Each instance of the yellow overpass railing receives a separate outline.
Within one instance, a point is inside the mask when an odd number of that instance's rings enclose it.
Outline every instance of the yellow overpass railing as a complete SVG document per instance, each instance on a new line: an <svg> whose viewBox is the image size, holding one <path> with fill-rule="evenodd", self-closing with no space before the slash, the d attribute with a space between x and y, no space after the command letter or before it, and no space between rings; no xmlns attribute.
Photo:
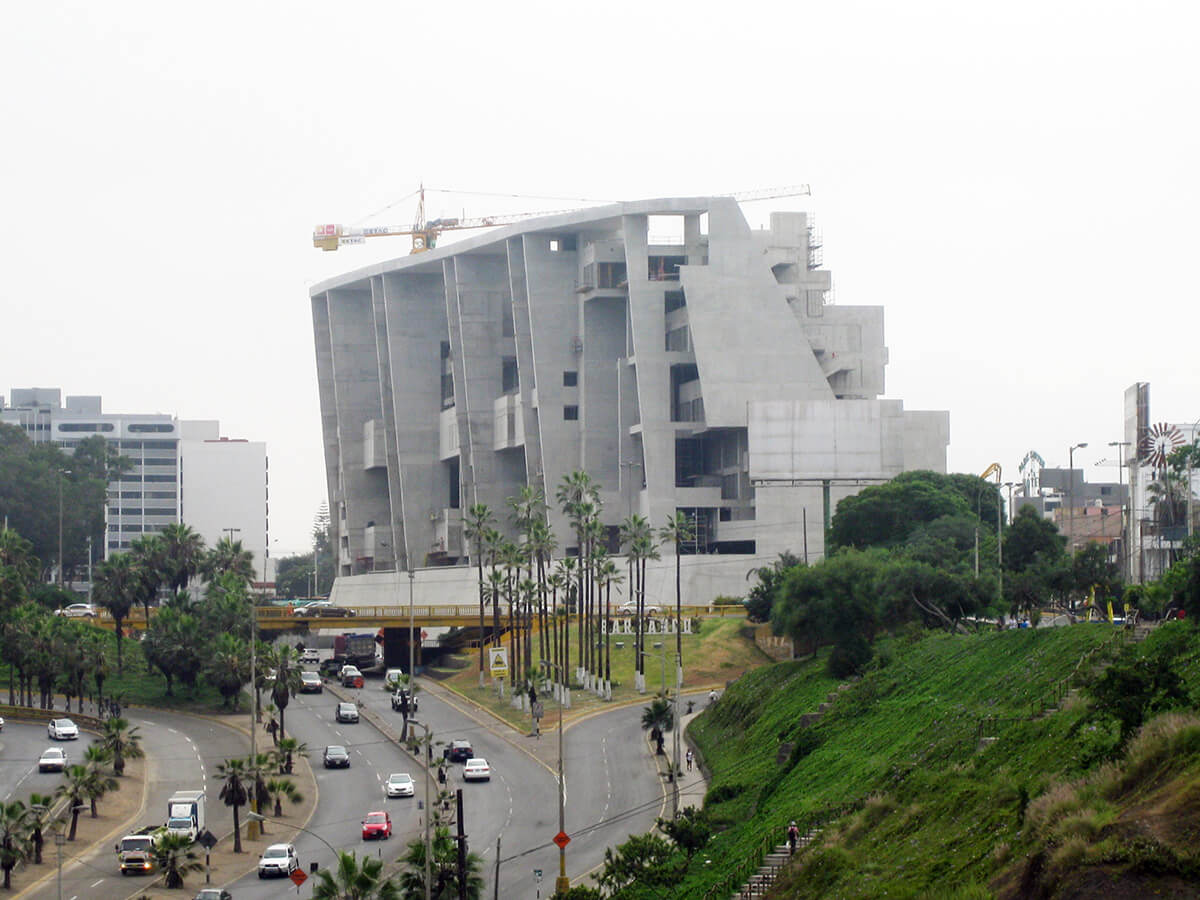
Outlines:
<svg viewBox="0 0 1200 900"><path fill-rule="evenodd" d="M283 630L303 625L311 629L346 631L382 626L408 627L410 612L408 605L339 607L348 611L348 615L305 615L302 607L257 607L258 628L271 630ZM464 605L413 606L412 619L416 625L438 627L468 627L479 622L479 607ZM703 606L684 606L684 616L744 616L744 608L736 605ZM139 607L122 620L127 630L145 630L146 624L144 608ZM112 630L115 622L107 612L101 609L98 616L87 620L100 627ZM493 623L493 613L489 606L485 611L485 628ZM507 609L501 613L501 625L507 628ZM674 610L663 609L659 617L669 617ZM614 612L613 618L621 618Z"/></svg>

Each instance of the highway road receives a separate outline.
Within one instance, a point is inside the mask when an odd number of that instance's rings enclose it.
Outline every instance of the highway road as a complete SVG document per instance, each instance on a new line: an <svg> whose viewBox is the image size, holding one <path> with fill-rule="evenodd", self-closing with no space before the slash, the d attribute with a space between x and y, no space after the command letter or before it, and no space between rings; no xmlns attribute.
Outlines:
<svg viewBox="0 0 1200 900"><path fill-rule="evenodd" d="M176 790L203 789L208 793L208 828L219 835L232 829L232 813L216 797L219 787L215 779L215 766L226 759L247 754L247 736L219 723L202 718L158 710L148 711L134 708L125 710L125 717L138 728L148 757L145 824L165 822L167 800ZM62 880L62 897L92 900L123 900L138 889L138 878L121 876L112 846L106 843L78 857L66 857ZM32 900L57 900L56 880L51 879L27 895ZM47 745L44 726L39 726L42 742L37 753ZM57 775L34 775L29 778L51 779L57 785ZM10 721L5 727L5 737L18 726ZM83 742L63 743L70 752ZM22 790L31 789L28 780ZM31 764L36 771L36 755Z"/></svg>
<svg viewBox="0 0 1200 900"><path fill-rule="evenodd" d="M421 771L409 755L370 723L340 724L334 721L335 694L329 692L296 696L286 711L289 734L307 743L318 785L318 804L307 834L283 822L266 823L272 837L296 845L303 868L329 866L335 857L327 845L396 861L404 852L407 841L423 837L423 786ZM448 740L466 739L493 767L491 782L463 784L460 765L450 765L448 789L463 788L465 826L471 851L481 856L486 897L491 895L500 837L500 896L516 898L536 896L535 868L543 871L542 896L550 896L558 869L559 850L550 842L558 830L558 792L554 769L506 740L506 727L462 701L422 692L419 718L433 729L436 755ZM567 870L573 884L603 862L604 849L650 828L663 807L662 790L640 726L641 706L611 709L565 729L566 796ZM149 759L146 821L161 820L167 798L176 790L201 788L207 791L209 828L222 836L232 827L232 812L217 799L216 763L247 753L246 735L207 719L160 711L133 710L129 718L140 727ZM9 722L0 738L0 786L25 797L37 779L45 779L47 792L57 783L56 775L36 775L36 758L48 743L44 727ZM111 847L103 846L64 867L63 897L123 900L138 890L137 879L120 877ZM365 688L353 692L358 703L399 731L400 721L378 679L369 679ZM239 900L277 898L286 883L259 880L253 872L229 887ZM391 841L361 841L361 820L368 811L388 810L395 831ZM386 800L382 786L390 772L409 772L417 783L417 797ZM351 769L324 770L320 761L325 745L343 743L351 753ZM542 758L553 760L558 733L550 731L542 735ZM28 896L39 900L57 897L53 880ZM301 898L311 895L310 883L297 892ZM85 740L64 745L82 750Z"/></svg>

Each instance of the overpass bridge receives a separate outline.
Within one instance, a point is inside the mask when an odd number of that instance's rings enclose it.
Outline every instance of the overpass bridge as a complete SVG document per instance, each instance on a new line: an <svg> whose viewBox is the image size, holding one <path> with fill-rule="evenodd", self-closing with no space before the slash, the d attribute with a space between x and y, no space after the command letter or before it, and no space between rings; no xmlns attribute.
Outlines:
<svg viewBox="0 0 1200 900"><path fill-rule="evenodd" d="M297 629L326 630L339 632L371 630L381 628L408 628L411 624L415 627L450 627L467 628L479 625L479 606L457 605L417 606L411 607L409 606L336 607L337 613L332 615L326 607L323 614L305 615L302 607L292 609L285 607L256 607L258 629L265 631L277 631ZM122 620L127 630L144 630L147 624L144 608L138 607ZM110 614L102 608L96 617L87 620L98 626L112 631L116 624ZM485 612L485 627L490 627L492 620L492 613L489 607ZM502 625L507 625L507 613L502 615ZM151 608L152 618L156 610Z"/></svg>

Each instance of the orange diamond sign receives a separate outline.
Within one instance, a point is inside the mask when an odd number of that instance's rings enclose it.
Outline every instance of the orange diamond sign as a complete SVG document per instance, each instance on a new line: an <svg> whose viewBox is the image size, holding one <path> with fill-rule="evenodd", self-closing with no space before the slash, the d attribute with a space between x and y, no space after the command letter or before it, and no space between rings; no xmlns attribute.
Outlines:
<svg viewBox="0 0 1200 900"><path fill-rule="evenodd" d="M561 831L553 838L553 841L560 849L564 849L571 839L565 832Z"/></svg>
<svg viewBox="0 0 1200 900"><path fill-rule="evenodd" d="M289 877L298 888L309 878L304 871L300 869L296 869L290 873Z"/></svg>

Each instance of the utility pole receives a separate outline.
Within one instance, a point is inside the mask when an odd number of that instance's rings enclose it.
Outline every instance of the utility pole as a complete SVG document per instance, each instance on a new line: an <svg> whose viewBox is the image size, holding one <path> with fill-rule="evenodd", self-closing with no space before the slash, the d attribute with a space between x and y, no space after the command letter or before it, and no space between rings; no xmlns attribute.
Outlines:
<svg viewBox="0 0 1200 900"><path fill-rule="evenodd" d="M559 805L559 835L565 835L565 775L563 765L563 699L560 695L559 700L558 742L558 783ZM570 889L570 882L566 872L565 851L566 841L559 844L560 854L560 870L555 886L556 893L565 892ZM542 665L553 668L558 670L559 679L562 679L564 670L562 666L547 660L542 660Z"/></svg>
<svg viewBox="0 0 1200 900"><path fill-rule="evenodd" d="M425 900L432 900L430 821L432 810L430 803L430 786L431 776L429 770L432 742L432 731L429 726L414 719L409 719L409 725L423 729L425 733L425 741L426 749L424 762L425 782L425 841L424 892Z"/></svg>
<svg viewBox="0 0 1200 900"><path fill-rule="evenodd" d="M494 900L499 900L499 878L501 839L499 835L497 838L496 859L494 874L494 892L493 896ZM465 881L460 881L460 900L466 900L465 885Z"/></svg>
<svg viewBox="0 0 1200 900"><path fill-rule="evenodd" d="M63 531L63 478L71 474L71 469L60 470L58 481L58 586L61 591L64 582Z"/></svg>

